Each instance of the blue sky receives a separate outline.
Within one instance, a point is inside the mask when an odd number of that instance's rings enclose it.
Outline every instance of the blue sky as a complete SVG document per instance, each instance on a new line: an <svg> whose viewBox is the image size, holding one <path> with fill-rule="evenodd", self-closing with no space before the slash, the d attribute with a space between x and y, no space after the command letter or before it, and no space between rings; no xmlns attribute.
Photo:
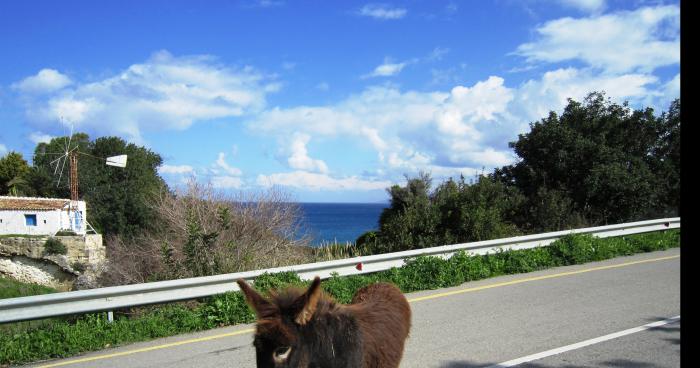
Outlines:
<svg viewBox="0 0 700 368"><path fill-rule="evenodd" d="M469 177L515 161L508 144L551 110L560 112L569 97L580 100L589 92L600 89L617 102L628 101L632 107L653 106L660 114L680 92L680 9L678 1L544 0L353 2L263 0L194 2L190 1L29 1L0 3L0 155L13 150L29 156L37 143L68 132L67 122L91 136L116 135L156 151L165 159L159 173L174 187L193 176L225 191L256 190L279 185L301 202L374 202L387 200L386 188L421 170L429 172L437 179L463 174Z"/></svg>

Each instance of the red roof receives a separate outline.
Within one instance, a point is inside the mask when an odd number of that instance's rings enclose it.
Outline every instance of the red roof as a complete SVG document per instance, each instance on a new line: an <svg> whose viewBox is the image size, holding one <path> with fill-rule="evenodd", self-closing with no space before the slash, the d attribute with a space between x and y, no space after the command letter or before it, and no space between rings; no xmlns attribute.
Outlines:
<svg viewBox="0 0 700 368"><path fill-rule="evenodd" d="M0 196L0 210L59 210L63 209L70 204L70 199L41 198L21 197L16 197Z"/></svg>

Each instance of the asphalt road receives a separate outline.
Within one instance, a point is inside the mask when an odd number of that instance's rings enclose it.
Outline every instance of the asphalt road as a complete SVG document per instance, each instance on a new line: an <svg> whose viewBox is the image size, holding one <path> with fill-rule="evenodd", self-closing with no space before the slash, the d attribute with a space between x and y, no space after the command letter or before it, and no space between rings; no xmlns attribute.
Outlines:
<svg viewBox="0 0 700 368"><path fill-rule="evenodd" d="M680 316L680 249L668 250L599 262L472 282L453 288L407 294L413 311L413 325L401 367L433 367L460 368L508 366L515 361L524 367L680 367L680 318L665 322L662 326L636 331L631 329L662 320ZM182 367L255 367L250 324L179 336L104 350L69 359L36 363L35 367Z"/></svg>

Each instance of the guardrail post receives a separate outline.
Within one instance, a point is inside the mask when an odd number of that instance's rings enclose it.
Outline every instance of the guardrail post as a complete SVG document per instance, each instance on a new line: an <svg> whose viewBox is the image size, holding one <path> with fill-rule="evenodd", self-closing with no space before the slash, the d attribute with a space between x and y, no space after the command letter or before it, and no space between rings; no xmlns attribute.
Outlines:
<svg viewBox="0 0 700 368"><path fill-rule="evenodd" d="M113 311L109 311L107 312L108 322L111 323L112 323L114 319L113 318Z"/></svg>

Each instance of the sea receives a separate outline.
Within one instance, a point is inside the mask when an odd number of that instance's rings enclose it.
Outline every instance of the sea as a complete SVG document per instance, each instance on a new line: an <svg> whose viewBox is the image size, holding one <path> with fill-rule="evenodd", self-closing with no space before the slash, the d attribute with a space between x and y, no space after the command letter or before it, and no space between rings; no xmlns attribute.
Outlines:
<svg viewBox="0 0 700 368"><path fill-rule="evenodd" d="M303 213L302 230L312 237L312 245L317 246L336 242L342 244L349 242L353 243L362 234L368 231L378 229L378 223L381 212L388 207L390 203L299 203Z"/></svg>

